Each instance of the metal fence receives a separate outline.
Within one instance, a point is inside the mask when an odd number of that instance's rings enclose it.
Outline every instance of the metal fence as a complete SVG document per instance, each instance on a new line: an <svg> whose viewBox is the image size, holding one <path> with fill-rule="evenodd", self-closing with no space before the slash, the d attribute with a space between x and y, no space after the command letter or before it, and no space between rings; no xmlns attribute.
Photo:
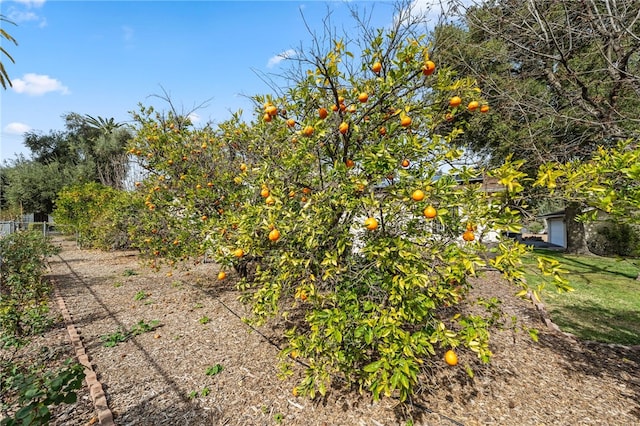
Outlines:
<svg viewBox="0 0 640 426"><path fill-rule="evenodd" d="M26 230L37 230L42 231L43 235L48 235L55 231L54 223L50 222L30 222L8 221L0 221L0 237L3 237L19 231Z"/></svg>

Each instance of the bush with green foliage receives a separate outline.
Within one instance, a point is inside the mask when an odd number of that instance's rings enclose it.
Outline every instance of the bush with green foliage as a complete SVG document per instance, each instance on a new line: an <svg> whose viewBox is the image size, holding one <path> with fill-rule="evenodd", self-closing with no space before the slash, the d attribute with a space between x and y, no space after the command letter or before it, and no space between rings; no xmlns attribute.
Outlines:
<svg viewBox="0 0 640 426"><path fill-rule="evenodd" d="M48 304L51 288L43 276L46 265L46 258L58 252L58 248L52 245L49 240L37 231L25 231L12 234L0 239L0 387L0 414L2 418L0 425L27 425L46 424L50 418L49 406L64 403L70 403L76 400L75 390L80 388L84 375L82 365L69 361L62 367L49 369L47 362L36 354L25 357L19 356L19 349L28 350L29 337L46 330L52 322L49 313Z"/></svg>
<svg viewBox="0 0 640 426"><path fill-rule="evenodd" d="M598 255L607 256L611 255L624 256L640 256L640 229L636 226L626 223L622 223L614 221L608 221L597 228L595 235L592 240L588 242L590 251Z"/></svg>
<svg viewBox="0 0 640 426"><path fill-rule="evenodd" d="M138 218L138 213L143 207L142 201L128 192L93 182L71 186L62 190L57 197L53 214L56 225L65 233L75 233L80 246L104 249L125 249L130 247L129 228Z"/></svg>

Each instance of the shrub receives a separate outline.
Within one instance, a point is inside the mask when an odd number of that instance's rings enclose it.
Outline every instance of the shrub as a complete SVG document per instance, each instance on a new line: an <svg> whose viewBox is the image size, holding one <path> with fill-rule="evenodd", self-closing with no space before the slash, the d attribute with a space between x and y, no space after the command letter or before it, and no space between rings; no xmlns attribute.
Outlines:
<svg viewBox="0 0 640 426"><path fill-rule="evenodd" d="M640 229L636 226L630 224L613 221L609 221L599 226L596 231L595 235L589 242L589 249L595 254L606 256L612 255L623 256L640 256Z"/></svg>

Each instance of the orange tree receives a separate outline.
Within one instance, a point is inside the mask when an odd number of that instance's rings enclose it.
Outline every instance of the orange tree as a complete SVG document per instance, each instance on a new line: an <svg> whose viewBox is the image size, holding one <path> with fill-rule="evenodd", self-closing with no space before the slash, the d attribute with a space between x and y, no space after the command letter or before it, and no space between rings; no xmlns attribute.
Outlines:
<svg viewBox="0 0 640 426"><path fill-rule="evenodd" d="M135 183L135 193L143 199L144 207L139 213L138 225L130 231L133 244L157 267L163 260L172 265L190 258L201 256L205 253L205 242L226 235L223 219L231 207L239 205L238 201L244 194L240 179L234 179L236 163L241 147L232 139L223 139L208 125L202 128L196 128L189 119L187 114L179 114L172 108L168 113L156 111L153 107L140 106L139 110L132 115L136 124L136 134L130 144L129 153L138 158L138 164L144 171L145 178ZM240 133L243 126L236 117L233 121L235 134Z"/></svg>
<svg viewBox="0 0 640 426"><path fill-rule="evenodd" d="M469 299L472 277L487 266L495 267L525 295L528 289L519 266L525 248L502 235L519 228L518 202L524 176L521 162L509 162L491 172L461 165L462 152L453 145L470 116L491 113L474 81L459 76L430 58L426 39L410 16L400 16L391 29L370 31L362 24L356 53L330 31L307 52L298 52L285 83L288 89L264 96L255 96L255 119L244 123L239 114L215 128L195 128L185 114L161 113L143 105L133 116L138 128L129 148L148 174L135 188L144 201L138 226L131 232L136 245L156 263L163 258L172 262L208 253L223 267L219 279L226 279L225 269L235 267L242 277L238 285L244 301L250 305L253 323L260 324L279 314L297 324L286 332L286 347L282 350L283 372L288 373L294 359L307 365L306 375L294 392L311 396L325 393L330 382L337 377L378 397L397 393L403 400L410 395L423 372L447 353L464 348L486 362L490 360L489 328L500 323L499 300ZM497 194L486 193L477 181L485 175L496 177L505 189ZM558 265L541 258L540 265L562 286Z"/></svg>
<svg viewBox="0 0 640 426"><path fill-rule="evenodd" d="M255 120L247 125L235 119L221 125L216 137L220 147L239 147L222 177L235 202L207 231L205 245L223 267L234 266L245 274L239 285L245 301L251 305L254 323L261 324L276 314L293 319L296 326L286 332L287 344L282 353L284 373L289 372L293 359L306 363L306 375L294 392L307 395L324 394L335 376L372 394L373 398L397 393L403 400L410 395L422 371L451 348L465 348L486 362L490 360L489 328L499 322L498 300L467 299L476 271L489 265L503 272L506 278L527 292L519 261L526 248L502 236L505 232L519 229L519 213L515 207L525 174L518 170L522 163L507 162L495 171L478 170L458 164L463 153L452 144L471 115L490 111L473 81L457 75L430 59L425 37L416 34L417 25L406 17L397 20L393 29L370 32L362 27L358 54L351 52L343 40L328 33L326 46L318 38L309 52L298 52L285 92L256 98ZM500 194L487 194L476 181L486 173L497 178L504 187ZM563 286L558 266L542 260L540 265ZM463 301L485 309L459 309Z"/></svg>

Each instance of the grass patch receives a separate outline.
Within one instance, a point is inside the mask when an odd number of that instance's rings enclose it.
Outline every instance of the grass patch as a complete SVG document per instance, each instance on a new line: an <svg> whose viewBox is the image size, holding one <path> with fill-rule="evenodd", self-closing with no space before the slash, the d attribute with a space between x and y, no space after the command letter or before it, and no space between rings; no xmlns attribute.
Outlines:
<svg viewBox="0 0 640 426"><path fill-rule="evenodd" d="M542 279L536 266L535 255L541 255L557 259L568 272L566 277L575 291L566 293L558 293L550 285L542 292L542 297L553 320L562 330L573 334L584 340L588 340L629 345L640 345L640 282L636 278L640 272L640 259L626 259L591 256L570 255L548 250L536 250L524 260L527 266L527 279L531 286L540 283Z"/></svg>

